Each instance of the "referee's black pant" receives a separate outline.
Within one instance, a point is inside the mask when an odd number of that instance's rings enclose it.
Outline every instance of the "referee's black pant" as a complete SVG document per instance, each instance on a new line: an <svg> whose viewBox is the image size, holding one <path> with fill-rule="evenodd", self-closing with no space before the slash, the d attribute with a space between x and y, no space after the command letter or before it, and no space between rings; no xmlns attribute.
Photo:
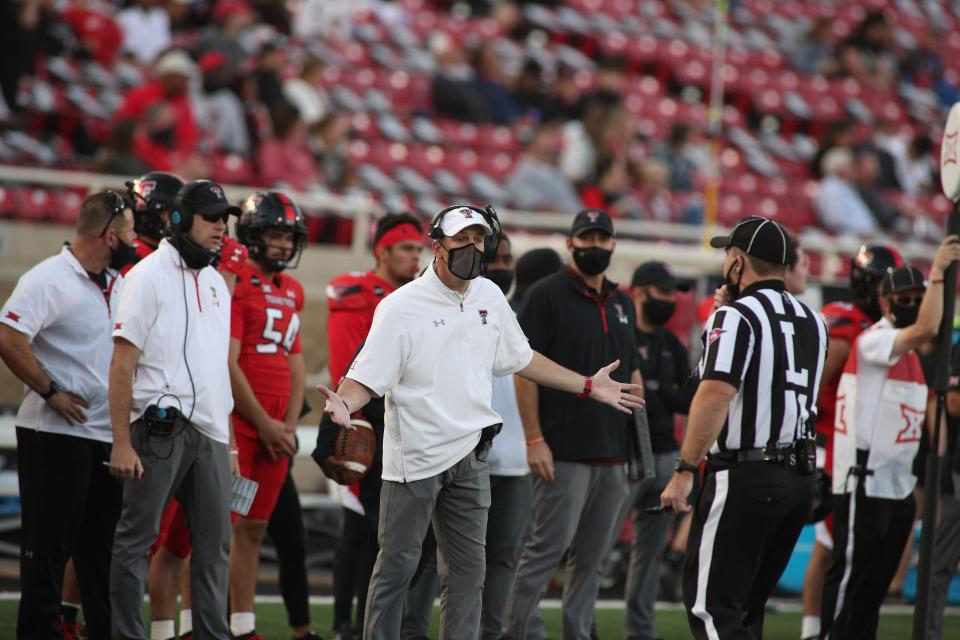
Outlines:
<svg viewBox="0 0 960 640"><path fill-rule="evenodd" d="M110 444L89 439L43 432L17 427L17 462L22 514L20 577L22 592L17 619L17 638L44 640L62 637L57 627L64 571L68 558L73 557L80 589L88 637L92 640L110 639L109 579L113 534L120 514L122 491L120 482L109 475L108 467L101 463L110 459Z"/></svg>
<svg viewBox="0 0 960 640"><path fill-rule="evenodd" d="M821 615L821 638L835 638L839 640L876 638L880 609L890 583L895 575L914 522L916 506L913 494L903 499L867 498L862 478L852 476L849 481L851 492L839 497L835 505L832 562L825 578Z"/></svg>
<svg viewBox="0 0 960 640"><path fill-rule="evenodd" d="M763 462L743 462L730 465L708 462L703 488L695 505L683 574L683 596L693 637L699 640L761 640L765 604L786 566L812 505L814 490L814 475L805 476L783 465Z"/></svg>

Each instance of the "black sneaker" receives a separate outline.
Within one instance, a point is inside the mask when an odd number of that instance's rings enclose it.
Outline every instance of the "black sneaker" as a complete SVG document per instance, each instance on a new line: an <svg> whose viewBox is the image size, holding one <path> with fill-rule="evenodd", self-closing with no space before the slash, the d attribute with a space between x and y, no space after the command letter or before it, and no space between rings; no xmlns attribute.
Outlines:
<svg viewBox="0 0 960 640"><path fill-rule="evenodd" d="M325 640L315 632L315 631L311 630L303 636L294 636L291 640Z"/></svg>

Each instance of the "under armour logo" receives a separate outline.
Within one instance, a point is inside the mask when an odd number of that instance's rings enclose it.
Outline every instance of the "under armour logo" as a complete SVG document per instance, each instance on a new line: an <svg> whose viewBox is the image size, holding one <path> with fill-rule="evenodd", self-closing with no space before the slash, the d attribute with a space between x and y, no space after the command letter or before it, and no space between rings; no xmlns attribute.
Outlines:
<svg viewBox="0 0 960 640"><path fill-rule="evenodd" d="M434 320L433 323L435 327L444 326L445 326L445 322L443 318L439 320Z"/></svg>
<svg viewBox="0 0 960 640"><path fill-rule="evenodd" d="M215 287L211 286L210 288L213 299L213 303L218 307L220 306L220 302Z"/></svg>

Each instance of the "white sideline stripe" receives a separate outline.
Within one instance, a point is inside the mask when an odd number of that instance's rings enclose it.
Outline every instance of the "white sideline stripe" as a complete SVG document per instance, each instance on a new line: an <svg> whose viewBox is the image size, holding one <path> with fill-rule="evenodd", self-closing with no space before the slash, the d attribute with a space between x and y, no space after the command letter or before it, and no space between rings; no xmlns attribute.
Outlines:
<svg viewBox="0 0 960 640"><path fill-rule="evenodd" d="M772 613L801 613L803 609L802 604L798 601L769 600L767 606L768 611ZM901 604L886 604L881 607L881 613L888 615L908 615L913 613L914 609L913 605ZM623 610L624 604L622 600L606 599L601 599L596 602L596 609L603 610ZM656 611L683 611L683 605L679 603L663 602L657 601L656 606ZM257 595L255 601L261 604L282 604L282 598L278 595ZM563 606L561 599L542 599L539 606L543 609L559 609ZM310 596L309 603L316 605L333 605L333 596ZM19 601L21 597L20 592L0 592L0 601ZM960 607L954 606L948 606L944 612L948 615L960 615ZM439 607L439 598L434 601L435 606Z"/></svg>
<svg viewBox="0 0 960 640"><path fill-rule="evenodd" d="M719 636L711 615L706 608L707 590L715 542L715 538L724 507L729 485L729 469L715 473L715 494L705 523L702 531L698 562L696 595L694 604L691 613L704 622L706 634L710 640L719 640Z"/></svg>

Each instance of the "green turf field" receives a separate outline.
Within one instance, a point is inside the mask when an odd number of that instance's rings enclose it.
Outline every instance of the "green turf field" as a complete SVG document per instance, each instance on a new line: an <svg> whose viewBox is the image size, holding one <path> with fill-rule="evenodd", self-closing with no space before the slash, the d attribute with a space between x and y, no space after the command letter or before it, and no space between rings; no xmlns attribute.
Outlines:
<svg viewBox="0 0 960 640"><path fill-rule="evenodd" d="M284 640L290 636L283 608L280 604L257 604L257 625L259 633L267 640ZM769 613L766 621L765 640L797 640L799 636L800 613ZM665 640L686 640L690 638L684 613L680 611L662 611L657 613L657 630ZM891 614L882 616L878 640L907 640L911 637L912 625L912 616ZM621 638L623 613L619 610L602 609L597 612L600 638L604 640ZM14 639L15 635L16 601L0 601L0 640ZM313 628L323 635L329 630L333 608L329 605L312 605ZM560 611L556 609L544 609L543 614L551 638L560 638ZM960 615L952 615L944 622L945 640L960 640ZM430 632L432 638L438 638L439 609L435 609Z"/></svg>

